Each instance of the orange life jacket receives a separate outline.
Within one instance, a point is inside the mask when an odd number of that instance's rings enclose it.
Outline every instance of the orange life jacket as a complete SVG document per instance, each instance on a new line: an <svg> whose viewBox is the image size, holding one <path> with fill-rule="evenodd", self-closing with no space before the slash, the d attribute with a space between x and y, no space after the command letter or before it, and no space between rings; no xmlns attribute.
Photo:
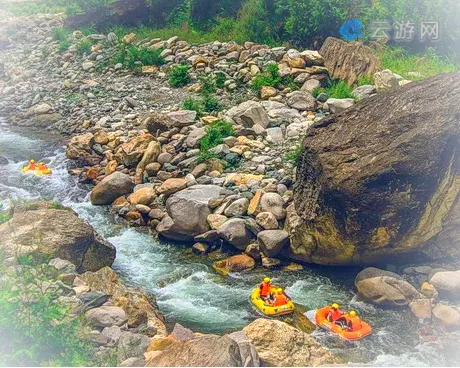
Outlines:
<svg viewBox="0 0 460 368"><path fill-rule="evenodd" d="M335 309L331 308L327 315L327 319L333 322L334 321L335 321L343 316L343 311L342 313L339 309Z"/></svg>
<svg viewBox="0 0 460 368"><path fill-rule="evenodd" d="M352 317L351 317L347 315L346 317L347 321L351 327L352 332L353 331L357 331L361 329L362 328L362 324L360 319L358 316Z"/></svg>
<svg viewBox="0 0 460 368"><path fill-rule="evenodd" d="M48 169L46 165L44 164L42 164L38 166L38 170L42 170L43 171Z"/></svg>
<svg viewBox="0 0 460 368"><path fill-rule="evenodd" d="M35 170L36 168L36 164L34 163L30 163L29 161L29 165L28 169L31 170Z"/></svg>
<svg viewBox="0 0 460 368"><path fill-rule="evenodd" d="M276 295L275 306L279 306L287 304L288 300L286 296L283 294L279 295Z"/></svg>
<svg viewBox="0 0 460 368"><path fill-rule="evenodd" d="M260 296L264 297L269 295L270 291L270 284L268 283L262 282L260 285Z"/></svg>

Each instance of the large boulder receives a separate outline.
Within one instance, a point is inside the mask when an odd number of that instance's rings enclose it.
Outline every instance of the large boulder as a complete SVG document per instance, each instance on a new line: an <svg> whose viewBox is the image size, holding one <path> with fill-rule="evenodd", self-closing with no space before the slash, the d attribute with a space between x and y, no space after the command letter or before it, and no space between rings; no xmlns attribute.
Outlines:
<svg viewBox="0 0 460 368"><path fill-rule="evenodd" d="M75 212L69 209L45 209L17 211L10 220L0 226L0 249L7 255L16 257L24 255L44 255L69 261L75 265L78 272L95 271L106 266L111 266L115 259L116 252L115 247L97 234L91 225L79 218Z"/></svg>
<svg viewBox="0 0 460 368"><path fill-rule="evenodd" d="M227 336L204 335L193 339L184 341L169 341L168 346L164 350L158 351L153 351L145 366L156 367L243 367L242 357L238 343Z"/></svg>
<svg viewBox="0 0 460 368"><path fill-rule="evenodd" d="M93 151L94 138L94 134L88 132L84 134L74 136L66 146L66 157L73 160L78 160L83 165L89 165L97 163L102 159Z"/></svg>
<svg viewBox="0 0 460 368"><path fill-rule="evenodd" d="M265 230L258 233L257 236L258 242L262 251L266 256L271 257L276 257L287 243L288 243L289 239L289 235L286 231L282 230Z"/></svg>
<svg viewBox="0 0 460 368"><path fill-rule="evenodd" d="M432 311L433 319L446 328L450 330L455 330L460 328L460 312L457 310L447 305L437 304Z"/></svg>
<svg viewBox="0 0 460 368"><path fill-rule="evenodd" d="M193 241L195 236L205 233L211 229L207 221L207 217L211 214L208 204L209 200L218 196L222 188L214 185L195 185L186 189L180 191L172 195L166 202L166 207L168 214L157 227L158 232L163 236L172 240L187 241Z"/></svg>
<svg viewBox="0 0 460 368"><path fill-rule="evenodd" d="M458 124L460 113L460 71L412 83L395 91L371 97L337 115L333 115L310 127L303 143L304 148L300 158L294 190L294 206L286 224L291 236L290 256L301 261L325 264L365 264L423 259L454 261L460 256L460 195L460 162L458 150L460 139ZM444 98L433 100L433 93Z"/></svg>
<svg viewBox="0 0 460 368"><path fill-rule="evenodd" d="M410 304L414 300L422 297L422 295L411 285L400 276L395 273L371 267L365 269L358 274L355 279L355 284L359 296L376 305L389 306L405 306Z"/></svg>
<svg viewBox="0 0 460 368"><path fill-rule="evenodd" d="M254 237L254 235L248 228L244 219L238 218L232 218L222 224L217 230L218 234L222 239L236 248L244 251Z"/></svg>
<svg viewBox="0 0 460 368"><path fill-rule="evenodd" d="M434 288L442 295L459 299L460 297L460 270L456 270L458 271L453 271L437 272L431 277L429 281Z"/></svg>
<svg viewBox="0 0 460 368"><path fill-rule="evenodd" d="M308 92L304 91L295 91L287 94L287 105L292 108L298 110L302 111L311 110L316 110L316 101L312 94Z"/></svg>
<svg viewBox="0 0 460 368"><path fill-rule="evenodd" d="M85 313L85 317L92 326L101 330L106 327L117 326L122 326L126 323L128 319L126 314L124 310L119 307L115 306L102 306L100 307L91 309Z"/></svg>
<svg viewBox="0 0 460 368"><path fill-rule="evenodd" d="M350 86L356 83L363 76L372 77L380 68L380 60L369 47L364 46L362 42L346 42L336 38L328 37L319 52L324 59L324 64L327 68L331 77L346 81Z"/></svg>
<svg viewBox="0 0 460 368"><path fill-rule="evenodd" d="M241 254L239 255L235 255L225 259L216 261L212 265L213 269L214 269L219 273L224 276L226 276L230 273L237 272L241 272L251 270L255 267L255 260L247 254Z"/></svg>
<svg viewBox="0 0 460 368"><path fill-rule="evenodd" d="M150 338L144 334L134 333L125 331L120 334L118 342L117 349L118 357L117 355L118 362L123 362L127 359L132 358L143 358L148 346L150 345Z"/></svg>
<svg viewBox="0 0 460 368"><path fill-rule="evenodd" d="M151 134L141 134L143 135L136 136L124 143L117 147L114 157L119 163L124 165L130 168L134 167L139 164L145 153L149 145L154 139Z"/></svg>
<svg viewBox="0 0 460 368"><path fill-rule="evenodd" d="M269 120L268 116L266 112L260 103L253 101L246 101L237 106L233 107L227 112L227 116L237 124L248 128L252 128L256 124L261 126L264 128L268 128L269 124Z"/></svg>
<svg viewBox="0 0 460 368"><path fill-rule="evenodd" d="M107 176L93 188L90 195L91 199L91 203L94 205L107 205L111 204L114 200L124 195L129 194L134 190L135 184L133 183L128 175L127 175L117 171Z"/></svg>
<svg viewBox="0 0 460 368"><path fill-rule="evenodd" d="M260 318L250 324L243 329L250 343L254 346L257 353L263 366L329 366L340 362L325 348L318 343L309 335L281 321Z"/></svg>

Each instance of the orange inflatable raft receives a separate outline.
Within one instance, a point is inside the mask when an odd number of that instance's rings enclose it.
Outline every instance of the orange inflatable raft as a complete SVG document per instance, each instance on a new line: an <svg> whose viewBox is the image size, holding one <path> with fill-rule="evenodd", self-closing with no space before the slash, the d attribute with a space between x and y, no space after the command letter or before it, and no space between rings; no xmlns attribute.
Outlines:
<svg viewBox="0 0 460 368"><path fill-rule="evenodd" d="M327 306L317 310L314 317L314 321L318 326L327 330L339 336L344 339L352 341L361 339L367 336L372 333L372 329L370 325L363 321L361 321L362 326L361 329L354 331L350 331L343 329L339 326L327 320L326 317L332 307Z"/></svg>

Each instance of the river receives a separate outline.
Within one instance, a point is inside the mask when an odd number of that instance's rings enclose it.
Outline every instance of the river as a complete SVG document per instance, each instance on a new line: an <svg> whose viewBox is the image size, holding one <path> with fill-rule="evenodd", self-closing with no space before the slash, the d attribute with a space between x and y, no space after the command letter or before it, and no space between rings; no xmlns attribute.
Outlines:
<svg viewBox="0 0 460 368"><path fill-rule="evenodd" d="M249 302L250 291L268 273L262 269L249 273L223 278L213 272L209 258L192 255L188 247L160 242L151 235L116 223L105 207L93 207L89 201L88 190L68 174L63 137L34 133L24 130L19 131L0 125L0 155L8 159L10 163L0 167L0 203L7 205L13 199L35 199L56 200L72 208L83 218L89 221L93 227L117 248L117 257L113 267L127 284L140 286L156 294L160 309L170 323L177 322L196 331L221 334L240 329L259 316ZM313 336L343 360L352 363L391 366L452 366L460 364L460 334L452 334L433 343L419 343L418 322L405 310L385 310L357 300L353 288L353 281L357 269L331 267L310 267L300 272L275 271L269 273L275 283L285 286L287 292L295 302L314 309L337 300L344 309L355 309L374 327L374 334L356 343L345 342L323 331L314 331ZM21 174L20 169L29 158L46 161L53 170L53 176L39 177Z"/></svg>

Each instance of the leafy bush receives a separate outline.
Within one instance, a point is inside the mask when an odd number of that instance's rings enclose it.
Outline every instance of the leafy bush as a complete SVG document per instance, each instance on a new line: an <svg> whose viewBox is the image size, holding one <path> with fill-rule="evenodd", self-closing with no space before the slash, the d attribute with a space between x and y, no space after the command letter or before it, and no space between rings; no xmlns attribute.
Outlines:
<svg viewBox="0 0 460 368"><path fill-rule="evenodd" d="M223 89L225 85L226 77L226 75L222 72L217 72L214 74L215 78L215 86L220 89Z"/></svg>
<svg viewBox="0 0 460 368"><path fill-rule="evenodd" d="M189 110L196 111L200 117L204 111L204 108L203 103L201 100L191 97L189 97L183 101L182 106L185 110Z"/></svg>
<svg viewBox="0 0 460 368"><path fill-rule="evenodd" d="M223 109L222 105L221 105L216 97L211 95L210 95L203 97L203 101L204 105L203 104L204 111L210 113L222 111Z"/></svg>
<svg viewBox="0 0 460 368"><path fill-rule="evenodd" d="M292 163L296 166L297 166L299 158L302 152L302 146L300 143L288 149L286 153L285 154L285 160Z"/></svg>
<svg viewBox="0 0 460 368"><path fill-rule="evenodd" d="M276 88L281 84L282 80L279 74L279 69L278 65L274 63L267 64L266 70L260 73L256 74L252 80L252 87L256 92L260 92L261 88L265 86L268 86Z"/></svg>
<svg viewBox="0 0 460 368"><path fill-rule="evenodd" d="M68 36L72 33L72 30L64 28L58 28L54 27L56 28L52 28L51 33L52 36L55 41L60 41L67 40Z"/></svg>
<svg viewBox="0 0 460 368"><path fill-rule="evenodd" d="M189 72L190 67L186 65L176 65L171 68L171 70L169 74L169 82L171 86L176 88L185 86L190 83L191 79L188 72Z"/></svg>
<svg viewBox="0 0 460 368"><path fill-rule="evenodd" d="M69 40L65 39L59 41L58 48L59 52L63 53L64 52L68 50L68 49L72 44Z"/></svg>
<svg viewBox="0 0 460 368"><path fill-rule="evenodd" d="M350 87L343 81L330 80L324 88L318 88L314 90L313 95L315 98L321 93L326 93L329 98L335 98L339 99L350 98L355 98L352 94L352 88Z"/></svg>
<svg viewBox="0 0 460 368"><path fill-rule="evenodd" d="M200 160L203 161L207 160L213 157L209 150L223 143L223 139L227 137L232 136L235 134L233 125L227 122L221 120L210 124L206 128L206 132L205 136L201 139L200 144Z"/></svg>
<svg viewBox="0 0 460 368"><path fill-rule="evenodd" d="M77 43L76 50L78 55L89 55L91 52L92 43L91 42L89 39L83 39Z"/></svg>

